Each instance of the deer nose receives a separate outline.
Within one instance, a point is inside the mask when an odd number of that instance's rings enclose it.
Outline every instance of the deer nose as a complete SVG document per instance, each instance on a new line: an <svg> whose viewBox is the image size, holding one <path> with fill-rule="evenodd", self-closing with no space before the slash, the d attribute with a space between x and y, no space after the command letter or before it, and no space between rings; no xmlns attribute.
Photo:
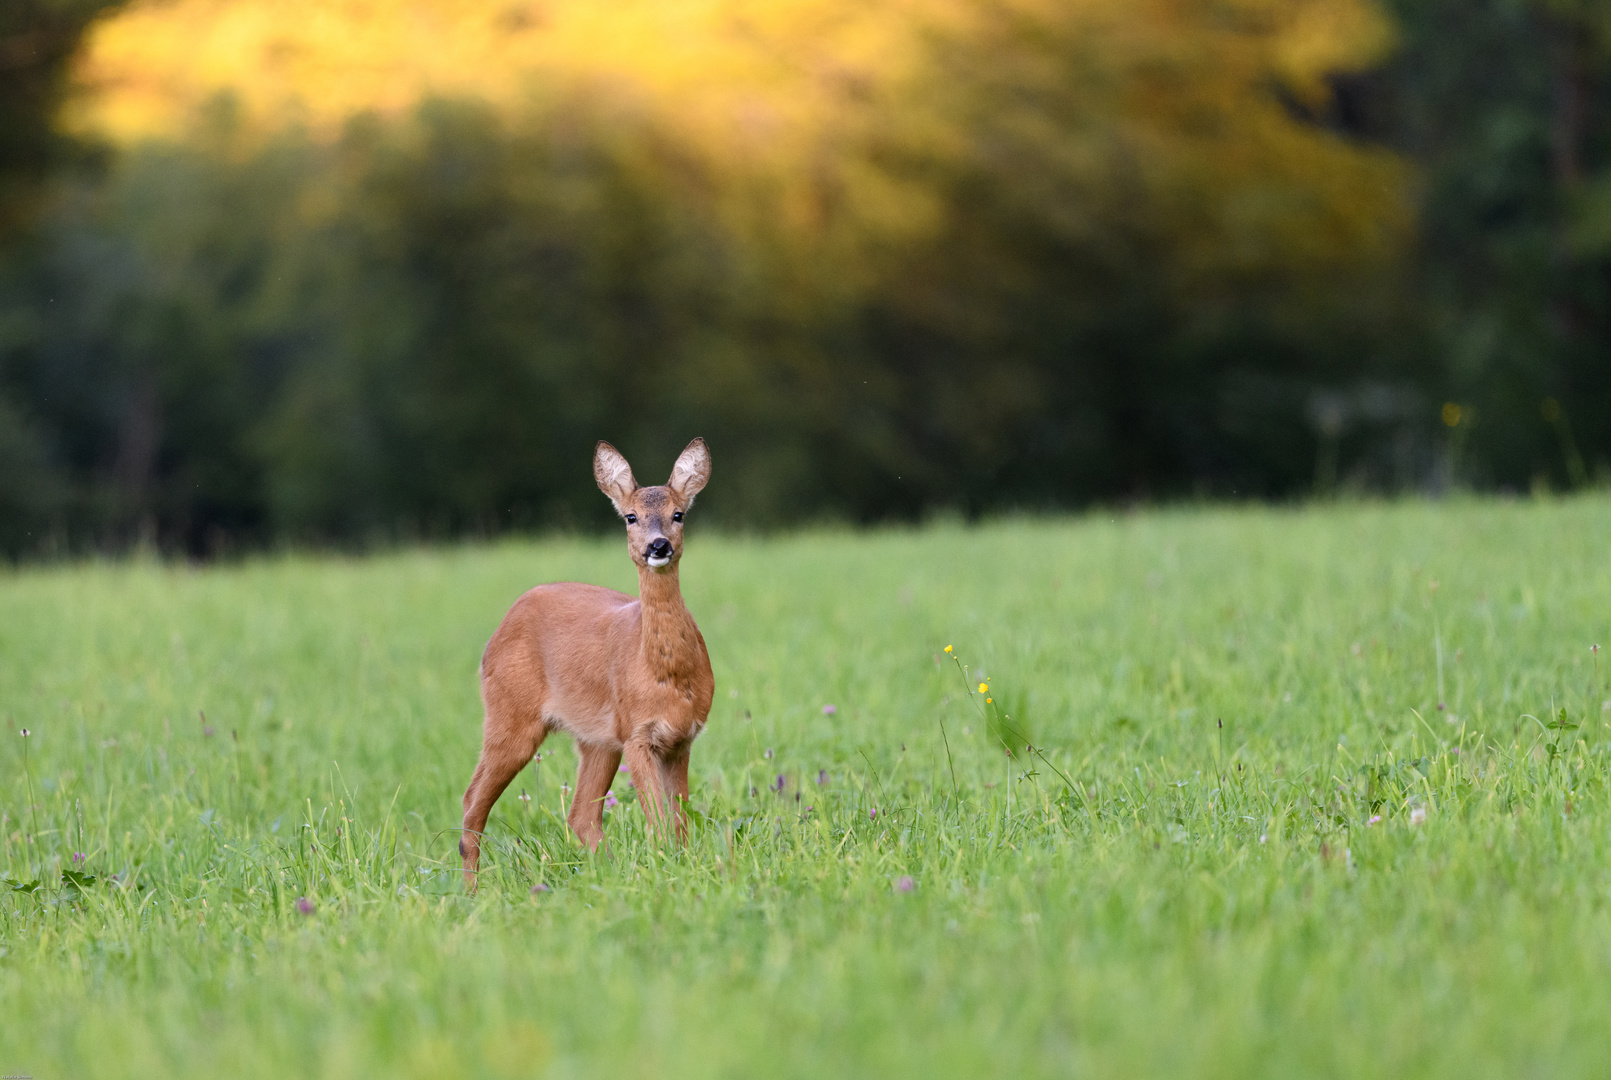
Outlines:
<svg viewBox="0 0 1611 1080"><path fill-rule="evenodd" d="M652 559L669 559L673 552L672 546L666 538L662 537L653 540L646 549L646 557Z"/></svg>

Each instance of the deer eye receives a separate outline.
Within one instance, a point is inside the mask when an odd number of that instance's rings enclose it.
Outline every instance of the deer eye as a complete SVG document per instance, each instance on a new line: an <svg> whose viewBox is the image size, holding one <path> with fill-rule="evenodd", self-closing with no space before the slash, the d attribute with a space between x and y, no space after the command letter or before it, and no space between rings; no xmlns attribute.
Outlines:
<svg viewBox="0 0 1611 1080"><path fill-rule="evenodd" d="M626 515L625 519L628 524L634 524L637 522L637 518L636 514L630 513Z"/></svg>
<svg viewBox="0 0 1611 1080"><path fill-rule="evenodd" d="M683 520L683 511L675 511L672 516L674 521L679 522Z"/></svg>

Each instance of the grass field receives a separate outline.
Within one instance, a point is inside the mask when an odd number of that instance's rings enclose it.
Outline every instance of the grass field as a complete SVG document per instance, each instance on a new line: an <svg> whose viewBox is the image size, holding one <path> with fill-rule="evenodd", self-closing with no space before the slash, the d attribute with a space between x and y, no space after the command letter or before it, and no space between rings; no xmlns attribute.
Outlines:
<svg viewBox="0 0 1611 1080"><path fill-rule="evenodd" d="M1611 1066L1611 659L1589 647L1611 639L1611 500L1593 499L1182 511L750 541L691 533L682 580L714 656L718 701L693 757L697 835L681 852L652 847L623 776L599 857L580 854L562 825L572 749L554 739L493 812L481 894L463 895L454 858L460 798L478 750L477 659L506 606L531 583L564 578L635 587L621 541L558 541L346 558L287 556L204 570L139 562L0 572L0 833L0 1072L37 1077L352 1077L1603 1076ZM951 645L1042 752L1006 754L944 646Z"/></svg>

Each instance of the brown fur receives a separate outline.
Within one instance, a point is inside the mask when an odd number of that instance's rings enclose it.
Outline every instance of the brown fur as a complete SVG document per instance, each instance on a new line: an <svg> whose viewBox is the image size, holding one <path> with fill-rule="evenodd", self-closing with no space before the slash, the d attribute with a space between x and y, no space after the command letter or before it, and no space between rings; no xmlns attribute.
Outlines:
<svg viewBox="0 0 1611 1080"><path fill-rule="evenodd" d="M685 838L689 756L693 740L705 725L714 695L714 680L704 639L682 601L678 576L683 526L672 515L687 511L709 478L710 458L703 440L697 438L681 453L666 487L639 488L624 457L603 441L595 453L595 478L627 522L629 549L639 572L640 598L589 584L561 583L537 586L515 602L489 643L481 663L484 734L482 753L465 796L460 852L468 886L475 888L481 837L491 807L553 729L573 735L581 759L568 822L590 851L602 841L603 802L624 755L652 832ZM669 563L657 568L648 564L651 545L661 540L670 544Z"/></svg>

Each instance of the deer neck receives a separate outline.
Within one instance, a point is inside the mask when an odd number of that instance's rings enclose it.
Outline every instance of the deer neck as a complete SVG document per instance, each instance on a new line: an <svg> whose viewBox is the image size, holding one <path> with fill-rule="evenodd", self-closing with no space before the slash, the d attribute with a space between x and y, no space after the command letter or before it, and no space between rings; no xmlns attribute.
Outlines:
<svg viewBox="0 0 1611 1080"><path fill-rule="evenodd" d="M694 621L682 599L677 566L673 566L663 571L656 571L643 567L639 567L641 618L641 655L646 666L659 677L671 677L692 671L697 653L698 636Z"/></svg>

